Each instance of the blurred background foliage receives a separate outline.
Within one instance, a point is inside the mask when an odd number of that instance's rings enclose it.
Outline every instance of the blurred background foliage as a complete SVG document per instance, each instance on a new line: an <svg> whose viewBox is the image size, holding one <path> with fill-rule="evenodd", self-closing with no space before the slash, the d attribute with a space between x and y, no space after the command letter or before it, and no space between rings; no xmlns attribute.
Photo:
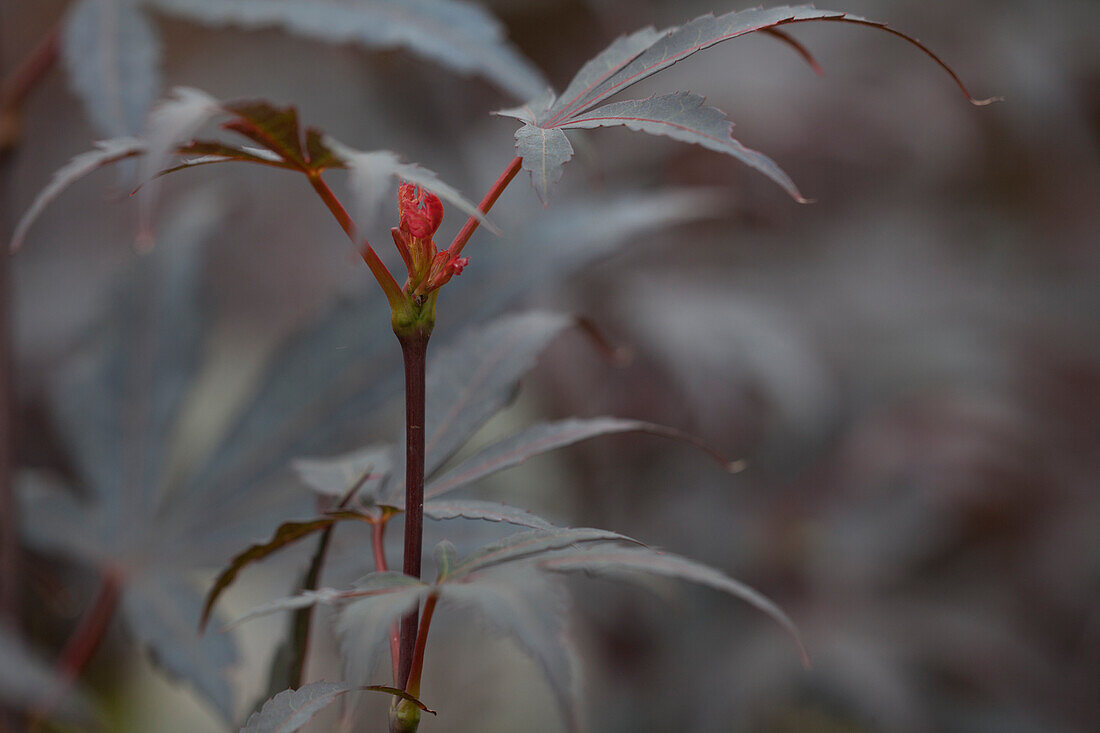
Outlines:
<svg viewBox="0 0 1100 733"><path fill-rule="evenodd" d="M920 53L883 33L829 24L794 29L827 70L819 79L774 38L750 37L716 48L666 72L634 96L692 88L729 113L741 141L774 157L816 203L800 207L760 175L710 151L618 129L583 134L548 215L585 205L595 228L602 198L704 184L711 216L675 226L632 230L616 252L597 244L564 279L524 270L524 246L569 249L579 232L545 219L525 179L513 184L496 209L505 240L481 232L464 253L497 279L442 294L437 332L452 333L503 304L491 296L494 281L524 302L585 314L634 355L628 367L611 366L580 337L564 337L548 352L516 405L486 428L487 435L526 419L613 414L687 428L748 465L731 478L687 450L639 437L610 438L535 461L482 486L478 495L525 506L573 526L605 526L722 568L774 597L803 629L816 666L805 673L786 640L748 608L704 591L646 595L613 584L577 583L573 629L584 652L582 687L593 727L609 731L1089 731L1100 725L1100 248L1100 6L1090 0L941 2L846 0L834 6L881 20L922 39L958 71L977 96L1004 95L1006 102L975 110ZM158 15L165 85L193 85L224 99L260 97L297 104L304 118L359 149L392 148L477 198L512 156L513 124L486 114L516 101L481 79L463 77L408 53L323 44L274 31L213 29ZM279 343L346 295L385 308L368 274L302 181L263 169L229 167L177 174L165 186L166 201L212 186L230 214L206 248L207 356L185 414L179 462L209 451ZM66 472L72 466L46 410L49 377L89 332L116 275L133 263L134 211L122 180L107 171L70 190L36 227L26 249L13 259L20 465ZM441 712L424 730L557 730L559 724L536 670L505 644L470 631L471 618L457 614L433 632L424 683L426 701ZM579 65L623 32L732 8L694 0L491 0L513 41L561 89ZM187 689L165 683L113 632L86 676L114 730L227 730ZM55 170L98 136L58 70L26 101L24 135L4 165L4 232ZM52 656L93 593L94 583L78 568L28 553L23 574L25 616L39 651ZM58 0L6 3L0 28L4 69L20 60L66 9ZM234 675L241 718L262 688L265 666L283 627L265 622L243 628L244 661ZM262 569L229 602L240 610L287 581L278 563ZM329 641L317 639L311 677L339 674ZM401 416L392 406L363 419L385 440ZM398 367L397 346L377 352Z"/></svg>

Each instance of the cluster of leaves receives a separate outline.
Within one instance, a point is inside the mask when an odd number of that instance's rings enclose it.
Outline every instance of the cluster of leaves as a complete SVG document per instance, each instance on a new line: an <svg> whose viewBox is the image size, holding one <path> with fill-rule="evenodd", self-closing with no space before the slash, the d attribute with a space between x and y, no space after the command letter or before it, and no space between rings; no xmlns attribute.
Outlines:
<svg viewBox="0 0 1100 733"><path fill-rule="evenodd" d="M329 450L347 437L346 429L396 386L396 376L362 364L379 339L353 337L353 359L326 366L335 373L310 376L311 402L289 420L286 403L300 399L299 377L309 373L331 332L322 329L295 340L218 448L182 479L166 470L170 439L187 386L201 360L201 317L195 292L200 233L184 232L188 245L163 245L120 298L113 324L59 379L55 410L93 507L90 522L79 521L82 510L65 491L34 485L25 492L28 538L36 547L79 557L123 584L122 609L132 633L149 645L166 668L192 681L228 716L233 702L225 671L237 660L231 636L211 634L193 645L187 621L199 617L201 603L183 574L195 566L214 564L263 527L306 514L307 496L288 483L273 482L287 457ZM403 509L404 480L392 446L374 446L337 459L300 462L300 473L318 492L342 499L336 511L281 525L273 538L238 555L214 585L202 616L244 566L313 533L324 533L301 593L257 609L253 615L295 609L297 630L315 603L336 603L348 678L369 675L398 617L435 600L476 607L493 626L512 636L540 663L571 730L577 726L567 642L561 637L560 591L553 574L571 571L636 578L639 572L675 577L721 590L752 603L797 635L791 622L772 602L719 571L605 530L561 528L521 510L500 504L440 497L534 455L599 435L637 431L684 439L676 430L636 421L602 418L539 424L488 447L445 473L444 464L514 395L518 381L550 339L570 323L570 318L532 313L493 323L438 355L429 372L425 514L434 519L474 518L529 528L460 558L447 542L437 548L438 579L432 584L381 568L347 589L318 588L327 540L337 521L365 521L378 528ZM802 7L710 15L665 31L646 29L619 39L582 68L561 97L548 93L523 107L501 112L525 123L515 135L519 157L544 203L573 151L564 130L616 125L671 137L731 155L771 177L799 201L802 195L773 161L733 140L726 116L689 92L599 105L624 89L711 45L756 31L775 33L809 56L777 27L805 21L839 21L884 28L857 16ZM362 223L385 195L389 178L400 178L424 185L480 221L485 215L430 171L402 162L394 153L354 151L313 128L301 130L295 110L262 103L223 103L193 89L178 89L175 98L154 109L140 137L115 137L61 169L18 226L12 245L17 247L36 215L68 184L99 166L140 155L147 202L159 174L217 162L242 161L301 172L317 187L325 170L348 169ZM315 711L355 687L341 683L318 683L277 695L248 723L247 730L295 730ZM155 5L251 25L285 24L300 30L311 27L297 3L235 1L219 4L163 1ZM232 116L222 127L247 137L256 147L191 137L218 113ZM124 6L83 0L73 17ZM300 679L301 654L275 681ZM202 227L212 227L215 205L204 201ZM352 362L361 369L345 381L343 368ZM313 3L336 14L342 3ZM341 221L354 241L355 226ZM111 130L133 132L121 123Z"/></svg>
<svg viewBox="0 0 1100 733"><path fill-rule="evenodd" d="M215 27L234 26L246 29L279 28L298 36L333 43L352 43L371 49L402 48L465 74L478 74L519 99L535 94L545 85L541 73L507 41L501 23L479 6L452 0L76 0L65 14L61 36L61 50L73 90L81 97L98 132L111 138L140 134L147 111L161 93L161 44L150 11Z"/></svg>
<svg viewBox="0 0 1100 733"><path fill-rule="evenodd" d="M373 299L341 301L277 352L256 391L236 415L217 448L181 472L172 470L172 450L181 417L203 362L206 313L202 296L202 242L216 232L226 204L210 193L180 202L163 226L157 247L122 281L100 326L87 340L83 352L56 372L51 392L54 419L75 462L75 492L54 475L27 473L21 478L24 540L36 550L70 558L117 578L122 587L121 616L129 630L163 668L188 681L227 717L233 713L234 699L228 673L239 657L233 634L207 634L200 643L196 633L203 600L190 579L195 569L218 566L242 546L290 518L311 516L313 503L285 467L290 457L351 449L377 429L364 419L400 390L400 371L382 355L388 347L386 314ZM709 214L705 192L671 191L664 194L588 202L561 209L573 215L564 221L545 217L526 231L530 253L505 247L453 287L486 294L495 274L533 263L544 286L648 229ZM533 286L535 278L511 278L496 285L488 298L456 298L457 316L465 302L469 319L483 318ZM293 682L293 662L276 675L275 692ZM554 317L555 334L571 321Z"/></svg>
<svg viewBox="0 0 1100 733"><path fill-rule="evenodd" d="M564 130L619 126L692 143L731 156L771 178L799 202L806 202L792 180L776 163L762 153L748 148L732 137L733 125L722 111L704 104L704 97L684 91L637 100L617 101L597 107L613 96L708 47L755 32L763 32L777 36L795 48L816 70L821 68L804 47L780 29L786 25L815 21L845 22L885 30L917 46L945 69L974 104L985 104L992 100L975 100L948 66L919 41L889 28L885 24L842 12L819 10L811 6L783 7L703 15L684 25L661 30L648 27L618 39L582 67L560 96L550 90L522 106L495 113L522 121L524 125L515 133L516 148L542 202L548 202L553 185L561 179L563 165L573 157L573 149Z"/></svg>

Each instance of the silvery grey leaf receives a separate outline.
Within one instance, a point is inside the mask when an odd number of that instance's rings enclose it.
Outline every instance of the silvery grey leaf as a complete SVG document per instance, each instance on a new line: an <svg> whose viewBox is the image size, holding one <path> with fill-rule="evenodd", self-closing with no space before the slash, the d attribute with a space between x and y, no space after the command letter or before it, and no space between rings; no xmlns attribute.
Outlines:
<svg viewBox="0 0 1100 733"><path fill-rule="evenodd" d="M332 458L305 458L294 460L293 466L299 478L318 493L335 498L343 498L352 487L366 475L370 475L356 494L362 498L377 499L376 494L385 478L392 470L396 456L396 447L389 444L378 444Z"/></svg>
<svg viewBox="0 0 1100 733"><path fill-rule="evenodd" d="M296 610L319 604L331 605L341 601L402 592L411 588L427 587L420 581L395 571L372 572L359 580L350 588L341 590L330 588L323 588L313 591L308 591L262 604L232 621L228 626L234 627L252 619L284 611Z"/></svg>
<svg viewBox="0 0 1100 733"><path fill-rule="evenodd" d="M532 559L554 550L578 546L584 543L597 543L617 542L639 544L637 541L618 533L594 528L555 528L549 529L536 529L511 535L484 546L467 555L450 573L448 581L452 582L494 567L522 560Z"/></svg>
<svg viewBox="0 0 1100 733"><path fill-rule="evenodd" d="M702 50L724 41L759 30L794 21L830 19L847 17L857 20L862 20L839 12L817 10L811 6L785 7L755 8L727 13L717 17L710 14L701 16L663 36L657 38L653 44L574 102L569 99L561 110L561 121L567 120L611 96Z"/></svg>
<svg viewBox="0 0 1100 733"><path fill-rule="evenodd" d="M505 37L503 26L483 8L470 3L439 0L151 0L153 6L165 12L210 25L232 25L248 29L277 27L298 35L333 43L352 42L371 48L404 48L462 73L481 75L502 89L521 99L531 98L547 85L543 76Z"/></svg>
<svg viewBox="0 0 1100 733"><path fill-rule="evenodd" d="M483 575L470 582L458 583L443 583L440 587L441 600L470 608L492 631L510 637L535 661L549 684L568 731L577 731L580 727L573 673L575 654L572 642L565 630L569 599L557 584L528 571L512 570Z"/></svg>
<svg viewBox="0 0 1100 733"><path fill-rule="evenodd" d="M21 536L27 546L39 552L98 563L107 562L115 556L113 549L105 544L103 527L106 523L97 505L80 501L60 480L39 471L26 470L17 475L17 488Z"/></svg>
<svg viewBox="0 0 1100 733"><path fill-rule="evenodd" d="M782 626L795 640L804 664L809 665L809 658L795 624L775 603L757 591L714 568L686 558L645 548L627 548L613 551L602 549L591 552L551 558L538 562L540 568L561 572L576 571L610 575L630 579L632 574L643 573L660 575L679 579L720 590L744 601L766 614Z"/></svg>
<svg viewBox="0 0 1100 733"><path fill-rule="evenodd" d="M609 417L575 418L531 426L483 449L440 477L432 480L425 489L425 498L433 498L519 464L534 456L602 435L630 432L638 432L685 440L699 447L703 447L697 440L677 430L648 422Z"/></svg>
<svg viewBox="0 0 1100 733"><path fill-rule="evenodd" d="M483 327L466 332L455 339L451 345L438 351L429 363L426 379L426 429L425 433L426 471L429 476L471 437L475 431L512 399L519 380L533 365L539 353L573 321L566 315L543 312L530 312L523 314L503 317Z"/></svg>
<svg viewBox="0 0 1100 733"><path fill-rule="evenodd" d="M335 701L340 696L356 688L344 683L318 681L303 686L296 690L288 689L279 693L265 702L261 708L250 716L240 733L292 733L298 730L304 725L317 713Z"/></svg>
<svg viewBox="0 0 1100 733"><path fill-rule="evenodd" d="M122 592L121 610L127 626L134 637L146 648L160 667L189 683L227 719L232 717L235 694L231 673L240 660L234 635L215 631L225 623L215 618L212 631L200 636L198 626L202 605L202 595L182 578L162 574L157 577L144 576L125 585Z"/></svg>
<svg viewBox="0 0 1100 733"><path fill-rule="evenodd" d="M389 640L393 625L425 599L431 591L431 587L405 576L409 582L399 590L356 598L341 609L337 618L336 627L346 678L353 682L366 683L385 654L389 653Z"/></svg>
<svg viewBox="0 0 1100 733"><path fill-rule="evenodd" d="M396 187L392 185L391 179L395 178L419 185L436 194L439 198L478 220L492 230L496 231L476 205L464 198L458 190L442 181L436 173L417 164L402 163L398 155L390 151L374 151L366 152L353 149L327 136L324 143L348 166L350 185L355 196L354 208L361 226L373 220L380 206L389 198L396 200Z"/></svg>
<svg viewBox="0 0 1100 733"><path fill-rule="evenodd" d="M138 196L141 229L139 239L147 249L152 242L152 210L161 184L157 176L167 166L179 145L189 140L202 125L222 110L220 102L203 91L189 87L177 86L151 109L145 121L142 136L147 145L147 155L139 162L138 179L141 185Z"/></svg>
<svg viewBox="0 0 1100 733"><path fill-rule="evenodd" d="M522 105L516 107L494 111L493 115L512 118L534 125L545 119L548 111L553 107L557 98L552 87L547 87L540 95Z"/></svg>
<svg viewBox="0 0 1100 733"><path fill-rule="evenodd" d="M482 520L538 529L551 529L554 525L528 511L495 502L472 500L433 500L425 502L423 511L425 517L437 520L445 520L458 518Z"/></svg>
<svg viewBox="0 0 1100 733"><path fill-rule="evenodd" d="M101 167L131 157L142 155L147 151L147 145L144 140L133 137L122 137L96 142L94 150L77 155L64 166L55 172L49 184L39 192L32 204L22 216L18 222L9 245L11 251L16 251L22 246L28 230L47 205L60 195L69 185Z"/></svg>
<svg viewBox="0 0 1100 733"><path fill-rule="evenodd" d="M160 43L155 29L139 8L136 0L78 0L66 14L62 32L61 53L73 89L84 102L93 123L100 134L114 137L139 134L147 110L159 94L160 80Z"/></svg>
<svg viewBox="0 0 1100 733"><path fill-rule="evenodd" d="M563 173L562 166L573 157L573 148L562 129L540 127L530 124L526 124L515 133L517 155L523 158L522 168L530 173L532 183L540 200L545 205L549 204L550 193L553 187L560 179Z"/></svg>
<svg viewBox="0 0 1100 733"><path fill-rule="evenodd" d="M201 307L198 291L201 280L202 242L214 232L224 210L216 194L206 190L181 202L166 228L164 245L138 262L134 273L118 288L100 332L56 373L51 394L51 410L72 453L85 486L107 524L103 529L111 546L134 549L137 538L155 534L151 520L161 499L162 475L179 409L201 363L203 340Z"/></svg>
<svg viewBox="0 0 1100 733"><path fill-rule="evenodd" d="M748 148L732 137L733 125L722 111L704 104L704 98L688 92L678 92L673 94L651 97L646 99L615 102L570 118L560 126L566 129L624 126L630 129L669 137L682 141L696 144L731 156L763 173L781 186L796 200L805 201L788 175L773 161L762 153Z"/></svg>
<svg viewBox="0 0 1100 733"><path fill-rule="evenodd" d="M565 90L558 98L537 120L541 123L547 123L558 113L578 102L662 37L676 29L658 31L651 26L639 30L629 35L620 36L605 49L586 63L577 73Z"/></svg>

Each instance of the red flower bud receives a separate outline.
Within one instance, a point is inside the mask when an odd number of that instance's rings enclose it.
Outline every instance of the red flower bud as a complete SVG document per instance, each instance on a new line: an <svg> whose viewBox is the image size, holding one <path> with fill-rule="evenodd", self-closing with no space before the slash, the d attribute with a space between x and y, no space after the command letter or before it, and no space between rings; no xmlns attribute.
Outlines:
<svg viewBox="0 0 1100 733"><path fill-rule="evenodd" d="M442 203L438 197L417 185L406 183L399 186L399 203L400 227L418 239L430 239L440 225L444 213Z"/></svg>

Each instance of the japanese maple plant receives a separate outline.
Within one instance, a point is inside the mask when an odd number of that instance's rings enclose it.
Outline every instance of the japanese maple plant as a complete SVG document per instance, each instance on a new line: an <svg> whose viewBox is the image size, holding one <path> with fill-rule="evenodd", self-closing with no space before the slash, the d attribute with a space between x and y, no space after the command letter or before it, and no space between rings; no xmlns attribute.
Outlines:
<svg viewBox="0 0 1100 733"><path fill-rule="evenodd" d="M492 502L443 498L446 494L539 453L608 433L641 432L687 441L736 470L702 443L671 428L632 420L599 418L540 424L487 447L445 472L440 470L480 425L509 399L513 385L537 352L569 319L544 313L515 317L471 334L428 367L428 349L439 308L446 308L445 287L471 265L468 244L480 227L492 228L488 213L518 173L525 170L544 205L573 152L567 130L614 126L671 137L729 155L765 174L800 202L805 200L791 179L768 157L735 141L727 116L690 91L622 101L607 101L631 86L710 46L756 31L778 36L816 67L816 61L782 28L803 22L840 22L885 30L920 48L948 72L970 101L978 105L952 71L918 41L865 18L803 6L704 15L680 27L641 30L619 38L582 67L560 95L550 90L525 105L496 113L522 122L515 134L516 154L476 206L430 171L386 151L365 152L349 148L317 129L301 127L296 109L257 101L221 102L198 90L181 88L151 111L142 137L110 138L62 169L19 224L12 245L18 247L42 207L71 181L105 164L138 157L143 212L149 214L161 174L215 163L247 162L302 174L353 244L386 297L393 331L403 353L405 420L402 460L391 461L387 447L327 460L299 462L299 475L316 489L327 507L313 519L283 522L269 540L241 550L221 572L207 596L201 622L205 626L219 597L245 566L309 537L320 537L299 593L255 609L244 618L281 611L294 612L287 689L272 696L245 724L246 731L293 731L343 694L364 689L391 695L389 728L392 733L415 731L432 693L421 686L431 624L441 602L468 605L484 613L489 624L513 636L543 669L568 729L581 727L572 688L569 656L556 637L561 628L538 599L554 592L557 575L577 571L632 579L651 573L705 585L745 600L775 619L793 636L804 663L809 663L793 622L770 600L720 571L608 530L558 527L530 513ZM313 608L318 603L337 607L337 634L359 640L343 647L347 665L371 674L388 652L391 674L388 680L314 681L303 680ZM435 578L423 577L422 562L424 516L437 519L468 518L517 525L523 529L461 557L446 540L435 547ZM369 524L372 539L363 577L347 589L318 588L333 527L343 521ZM381 199L397 200L397 224L389 233L407 272L396 277L379 255L371 217ZM475 403L467 397L480 377L471 358L491 352L515 362L490 399ZM434 240L446 209L461 211L467 220L446 248ZM351 214L324 179L339 169L348 173L356 201ZM386 554L385 534L399 516L404 527L400 571ZM223 129L248 140L194 139L201 126L221 115ZM143 240L152 244L146 215Z"/></svg>

